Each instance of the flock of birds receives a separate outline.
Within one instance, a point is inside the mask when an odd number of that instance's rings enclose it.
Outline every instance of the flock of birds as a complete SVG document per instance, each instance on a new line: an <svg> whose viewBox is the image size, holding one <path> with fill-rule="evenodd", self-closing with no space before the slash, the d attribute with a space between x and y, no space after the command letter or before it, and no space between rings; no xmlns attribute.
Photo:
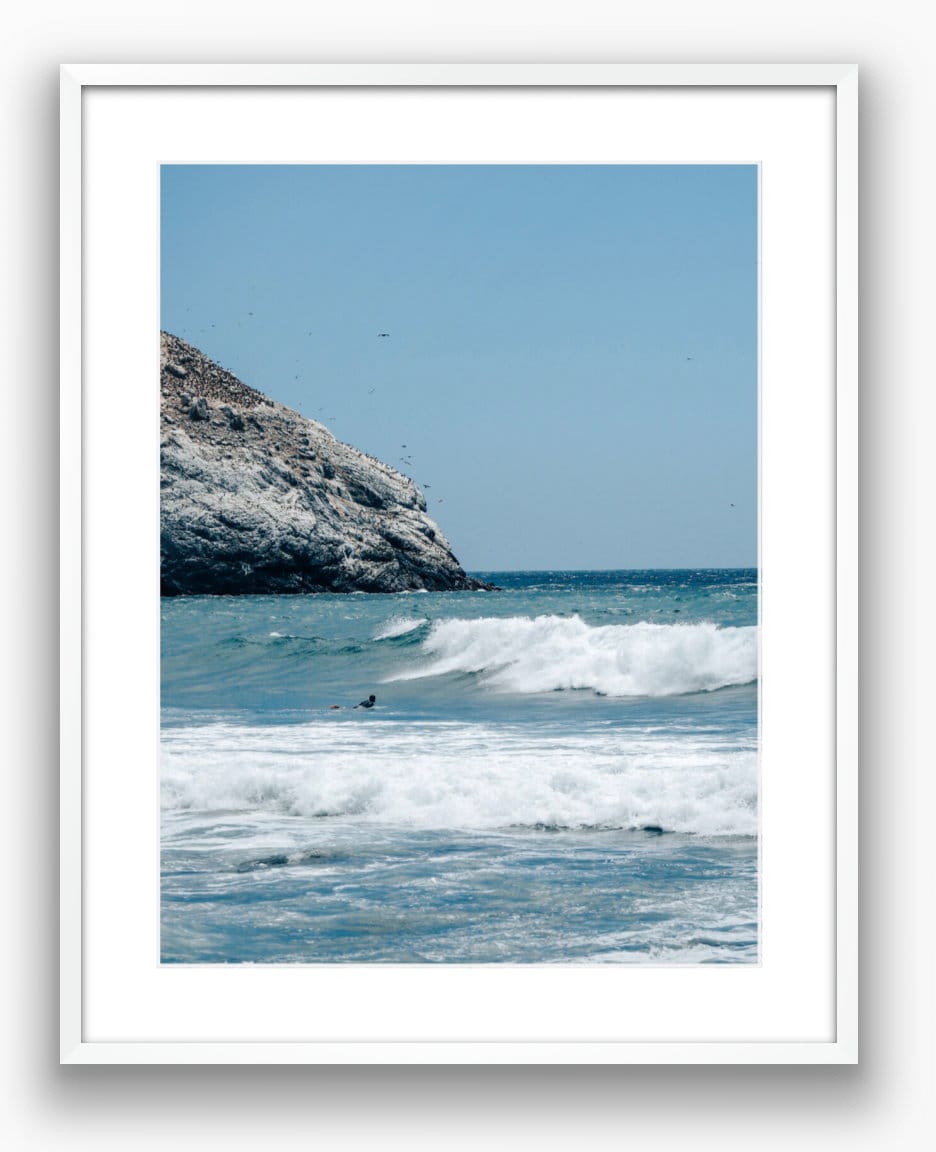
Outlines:
<svg viewBox="0 0 936 1152"><path fill-rule="evenodd" d="M412 456L400 457L400 462L410 469L413 465ZM391 335L388 331L377 332L377 339L389 339ZM331 424L338 419L336 414L325 417ZM323 413L325 409L323 405L316 410L316 415ZM292 379L297 382L301 380L301 376L297 372ZM374 387L369 389L367 394L372 395L378 390ZM254 311L247 311L247 317L251 319L254 315ZM426 489L431 488L431 484L425 482L422 487ZM208 329L202 328L198 332L203 335ZM300 402L297 407L301 413L303 406ZM437 498L438 503L444 502L444 498ZM237 326L242 327L242 321L237 321ZM211 323L209 328L216 328L215 323ZM312 331L308 331L307 336L312 337ZM298 357L293 363L300 364ZM190 312L192 308L188 307L185 311ZM407 447L404 443L401 447L405 449Z"/></svg>
<svg viewBox="0 0 936 1152"><path fill-rule="evenodd" d="M413 467L413 460L411 456L404 456L399 458L399 461L409 468ZM390 332L380 332L376 334L378 339L386 339L390 338ZM368 395L373 394L377 388L372 388L368 390ZM424 483L423 487L427 489L432 487L430 483ZM407 445L402 443L401 449L407 449ZM445 502L440 497L437 502Z"/></svg>
<svg viewBox="0 0 936 1152"><path fill-rule="evenodd" d="M399 457L400 462L410 469L413 465L413 459L409 456ZM377 339L390 339L390 332L382 331L377 333ZM337 415L332 415L327 417L330 423L336 421ZM378 390L374 387L368 390L368 395L372 395ZM426 489L431 488L431 484L425 482L422 487ZM324 407L319 407L316 414L324 413ZM685 360L689 362L693 361L693 356L686 356ZM296 374L293 379L297 382L301 379L300 375ZM254 317L253 311L248 311L247 316ZM444 502L444 498L437 498L438 503ZM737 506L730 502L729 507L733 509ZM310 337L314 334L310 331L306 334ZM215 324L211 322L210 327L215 328ZM403 443L402 448L406 449L407 445ZM301 402L297 407L302 410ZM186 312L190 312L191 308L186 308ZM237 321L239 327L242 321ZM199 331L204 334L205 329ZM298 358L295 363L299 363Z"/></svg>

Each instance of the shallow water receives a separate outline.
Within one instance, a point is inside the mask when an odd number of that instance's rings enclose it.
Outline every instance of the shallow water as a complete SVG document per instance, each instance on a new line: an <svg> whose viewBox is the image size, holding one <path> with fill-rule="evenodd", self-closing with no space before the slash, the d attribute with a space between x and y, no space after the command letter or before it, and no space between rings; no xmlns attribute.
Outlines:
<svg viewBox="0 0 936 1152"><path fill-rule="evenodd" d="M482 574L502 587L494 593L166 599L163 603L162 863L162 954L165 962L365 962L672 963L749 962L757 960L757 573L745 572L536 573ZM368 712L352 706L373 691L378 705Z"/></svg>

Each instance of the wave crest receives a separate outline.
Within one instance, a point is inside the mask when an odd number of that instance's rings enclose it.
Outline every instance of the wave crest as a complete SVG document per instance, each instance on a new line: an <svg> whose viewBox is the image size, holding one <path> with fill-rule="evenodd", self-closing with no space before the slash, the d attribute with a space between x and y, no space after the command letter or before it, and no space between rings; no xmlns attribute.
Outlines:
<svg viewBox="0 0 936 1152"><path fill-rule="evenodd" d="M394 616L387 620L383 626L374 634L373 639L378 641L397 638L411 633L419 629L428 622L423 618L417 618Z"/></svg>
<svg viewBox="0 0 936 1152"><path fill-rule="evenodd" d="M420 649L433 660L390 679L409 679L470 672L483 674L483 684L496 690L523 694L587 688L611 696L665 696L707 691L757 680L757 630L756 626L722 628L710 623L662 625L647 622L624 625L589 626L577 615L569 617L550 616L437 620Z"/></svg>

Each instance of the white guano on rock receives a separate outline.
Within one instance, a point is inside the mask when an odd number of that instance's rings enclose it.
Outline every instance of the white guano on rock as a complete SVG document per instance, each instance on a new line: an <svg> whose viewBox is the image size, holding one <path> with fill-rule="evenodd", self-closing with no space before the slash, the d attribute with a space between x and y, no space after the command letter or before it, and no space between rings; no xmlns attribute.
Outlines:
<svg viewBox="0 0 936 1152"><path fill-rule="evenodd" d="M492 587L465 574L438 525L427 515L425 499L413 481L387 465L337 440L326 427L268 399L179 338L163 332L161 338L161 590L165 596L193 594L279 594L329 592L488 589Z"/></svg>

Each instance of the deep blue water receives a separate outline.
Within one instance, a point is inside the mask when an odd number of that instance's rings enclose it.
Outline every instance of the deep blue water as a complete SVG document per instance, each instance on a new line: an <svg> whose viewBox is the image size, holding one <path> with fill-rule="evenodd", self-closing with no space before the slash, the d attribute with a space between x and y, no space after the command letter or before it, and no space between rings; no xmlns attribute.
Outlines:
<svg viewBox="0 0 936 1152"><path fill-rule="evenodd" d="M167 599L162 602L162 957L166 962L339 962L704 963L757 961L757 584L754 570L479 573L499 586L500 592ZM353 708L373 692L374 709Z"/></svg>

